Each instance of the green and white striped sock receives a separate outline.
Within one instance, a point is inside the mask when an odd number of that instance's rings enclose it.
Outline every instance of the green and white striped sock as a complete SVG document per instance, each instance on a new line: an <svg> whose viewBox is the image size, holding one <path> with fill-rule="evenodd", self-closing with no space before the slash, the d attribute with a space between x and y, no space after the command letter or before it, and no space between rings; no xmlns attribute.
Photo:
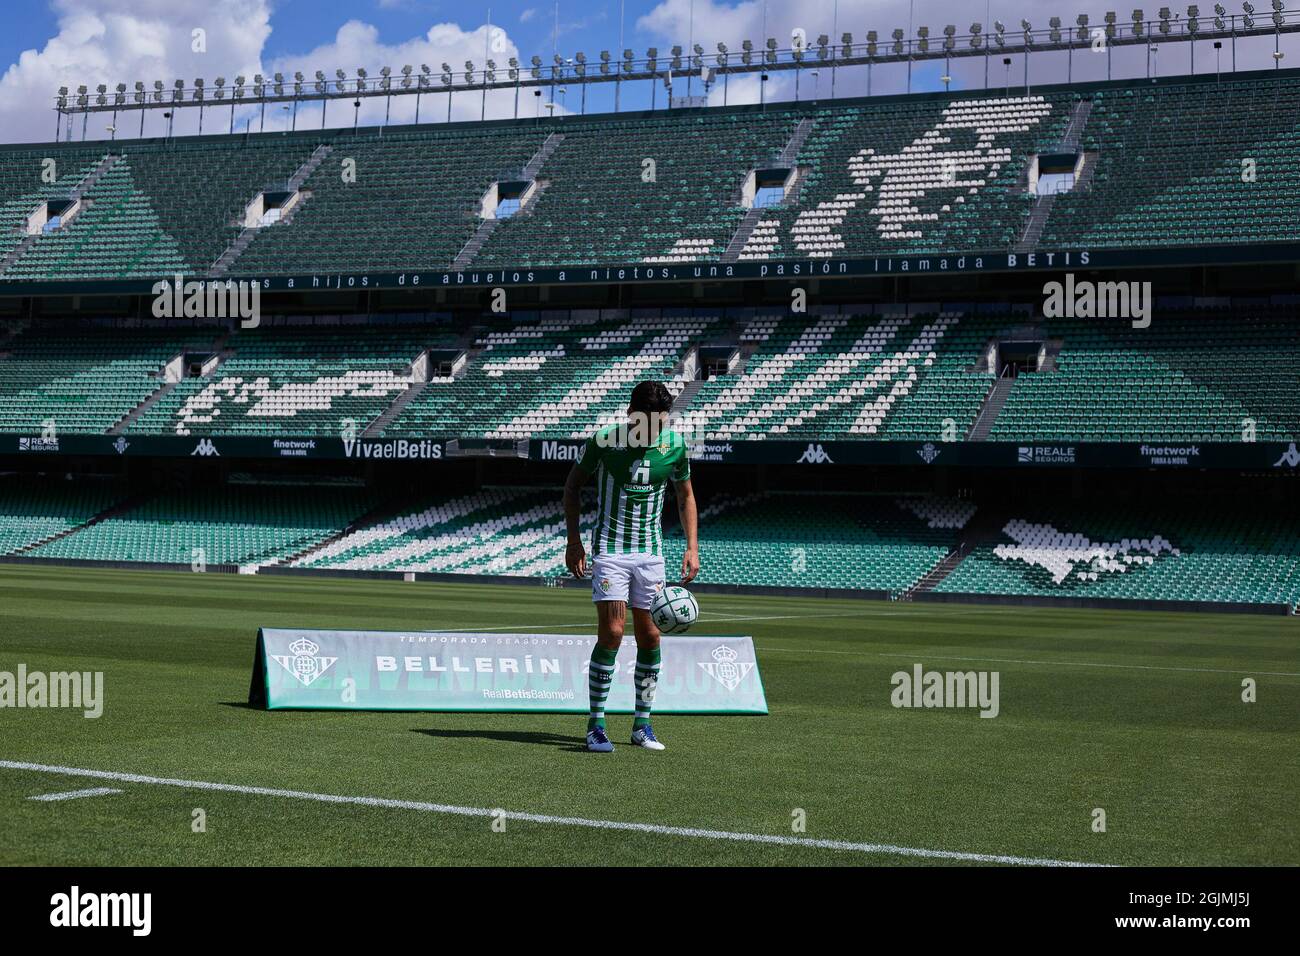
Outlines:
<svg viewBox="0 0 1300 956"><path fill-rule="evenodd" d="M638 649L634 675L635 701L634 729L648 724L660 670L661 654L659 648L653 649Z"/></svg>
<svg viewBox="0 0 1300 956"><path fill-rule="evenodd" d="M597 645L592 651L589 669L589 687L590 713L587 727L589 731L597 727L605 727L605 705L614 676L617 650L607 650Z"/></svg>

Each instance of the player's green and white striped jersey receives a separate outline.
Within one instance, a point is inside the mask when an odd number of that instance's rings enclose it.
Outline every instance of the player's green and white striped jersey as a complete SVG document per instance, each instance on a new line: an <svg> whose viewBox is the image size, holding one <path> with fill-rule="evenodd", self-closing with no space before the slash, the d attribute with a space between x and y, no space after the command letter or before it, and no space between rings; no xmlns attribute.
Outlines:
<svg viewBox="0 0 1300 956"><path fill-rule="evenodd" d="M668 481L684 481L690 479L690 467L685 440L678 432L666 429L660 433L658 442L648 449L616 444L615 432L623 426L612 425L600 431L588 441L577 466L585 472L595 474L597 491L597 522L593 538L592 554L613 553L640 553L662 555L661 517Z"/></svg>

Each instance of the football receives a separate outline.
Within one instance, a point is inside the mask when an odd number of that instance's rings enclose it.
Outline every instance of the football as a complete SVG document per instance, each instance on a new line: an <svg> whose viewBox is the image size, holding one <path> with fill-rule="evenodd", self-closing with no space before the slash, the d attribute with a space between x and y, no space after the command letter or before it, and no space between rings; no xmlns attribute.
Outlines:
<svg viewBox="0 0 1300 956"><path fill-rule="evenodd" d="M652 619L663 634L678 634L686 632L698 617L699 609L698 602L692 593L682 586L668 586L657 596L650 609Z"/></svg>

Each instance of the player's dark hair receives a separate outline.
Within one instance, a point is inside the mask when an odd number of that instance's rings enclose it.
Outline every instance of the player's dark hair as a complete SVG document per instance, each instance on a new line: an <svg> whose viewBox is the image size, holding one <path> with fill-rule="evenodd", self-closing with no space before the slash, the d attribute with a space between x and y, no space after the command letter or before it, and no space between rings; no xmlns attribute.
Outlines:
<svg viewBox="0 0 1300 956"><path fill-rule="evenodd" d="M648 413L669 412L674 401L670 392L662 382L651 380L641 382L635 386L631 394L630 405L630 411L635 412Z"/></svg>

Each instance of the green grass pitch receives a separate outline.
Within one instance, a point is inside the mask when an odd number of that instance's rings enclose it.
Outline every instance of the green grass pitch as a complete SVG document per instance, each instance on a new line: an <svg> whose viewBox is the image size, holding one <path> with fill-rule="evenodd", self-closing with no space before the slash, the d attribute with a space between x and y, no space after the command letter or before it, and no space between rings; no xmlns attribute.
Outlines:
<svg viewBox="0 0 1300 956"><path fill-rule="evenodd" d="M835 849L801 841L828 840L902 848L1108 864L1294 864L1300 861L1297 792L1300 785L1300 631L1294 618L1004 608L702 595L701 633L753 634L772 715L765 717L661 717L655 727L670 749L657 755L626 745L630 716L610 717L613 756L581 753L581 716L255 711L244 705L258 626L522 630L592 633L591 603L581 590L68 569L9 565L0 567L0 670L103 670L107 704L99 720L68 710L0 709L0 760L241 786L507 811L503 831L488 816L79 777L0 766L0 864L572 864L740 864L885 865L964 861L876 849ZM891 675L915 663L937 670L998 670L1001 715L981 720L973 710L903 710L890 706ZM512 812L780 837L775 843L512 818ZM30 797L103 786L122 792L46 803ZM1258 701L1242 702L1242 680L1258 681ZM1094 808L1105 810L1106 832L1093 832ZM190 821L201 807L207 832L194 833ZM791 825L798 810L807 818L803 833Z"/></svg>

